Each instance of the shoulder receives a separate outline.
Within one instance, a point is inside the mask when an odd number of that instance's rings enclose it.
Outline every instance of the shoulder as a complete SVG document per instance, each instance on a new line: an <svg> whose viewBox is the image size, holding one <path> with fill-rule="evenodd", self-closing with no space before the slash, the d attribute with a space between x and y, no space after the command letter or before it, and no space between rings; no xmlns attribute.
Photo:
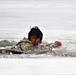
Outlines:
<svg viewBox="0 0 76 75"><path fill-rule="evenodd" d="M30 39L29 41L25 36L21 41L25 43L31 43Z"/></svg>

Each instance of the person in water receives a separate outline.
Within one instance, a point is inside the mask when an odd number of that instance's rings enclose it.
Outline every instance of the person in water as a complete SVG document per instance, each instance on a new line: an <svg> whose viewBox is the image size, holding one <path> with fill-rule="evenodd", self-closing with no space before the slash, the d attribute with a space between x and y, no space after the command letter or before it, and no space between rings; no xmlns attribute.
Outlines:
<svg viewBox="0 0 76 75"><path fill-rule="evenodd" d="M42 43L43 35L42 31L36 26L32 28L31 29L28 34L28 38L24 37L21 41L17 43L15 47L12 48L15 48L19 49L23 51L29 50L33 50L36 49L37 46ZM51 45L52 48L56 48L62 45L61 42L57 41L54 41L56 42Z"/></svg>

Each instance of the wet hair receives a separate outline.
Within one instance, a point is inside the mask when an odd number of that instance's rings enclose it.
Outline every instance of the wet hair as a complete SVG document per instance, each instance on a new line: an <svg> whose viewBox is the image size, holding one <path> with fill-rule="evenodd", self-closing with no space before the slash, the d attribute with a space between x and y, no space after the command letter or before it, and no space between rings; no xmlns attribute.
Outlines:
<svg viewBox="0 0 76 75"><path fill-rule="evenodd" d="M28 39L30 40L31 37L34 36L39 39L40 39L40 43L42 41L43 35L43 34L40 29L36 26L32 28L31 28L30 32L28 34Z"/></svg>

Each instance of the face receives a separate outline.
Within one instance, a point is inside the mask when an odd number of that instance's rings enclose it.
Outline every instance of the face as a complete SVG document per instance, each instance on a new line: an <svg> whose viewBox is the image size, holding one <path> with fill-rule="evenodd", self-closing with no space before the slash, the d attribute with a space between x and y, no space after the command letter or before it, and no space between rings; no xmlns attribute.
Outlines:
<svg viewBox="0 0 76 75"><path fill-rule="evenodd" d="M33 36L30 38L30 41L34 44L32 45L36 45L40 44L40 39L37 38Z"/></svg>

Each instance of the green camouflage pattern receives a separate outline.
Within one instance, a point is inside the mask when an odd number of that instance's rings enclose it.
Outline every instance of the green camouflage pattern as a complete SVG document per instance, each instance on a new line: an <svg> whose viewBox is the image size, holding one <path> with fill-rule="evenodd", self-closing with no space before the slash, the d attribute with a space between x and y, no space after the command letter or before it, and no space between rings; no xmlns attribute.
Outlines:
<svg viewBox="0 0 76 75"><path fill-rule="evenodd" d="M24 37L21 41L21 42L18 46L17 48L20 50L25 51L32 50L34 50L38 47L34 46L29 46L33 43L32 42L28 40L28 39Z"/></svg>

